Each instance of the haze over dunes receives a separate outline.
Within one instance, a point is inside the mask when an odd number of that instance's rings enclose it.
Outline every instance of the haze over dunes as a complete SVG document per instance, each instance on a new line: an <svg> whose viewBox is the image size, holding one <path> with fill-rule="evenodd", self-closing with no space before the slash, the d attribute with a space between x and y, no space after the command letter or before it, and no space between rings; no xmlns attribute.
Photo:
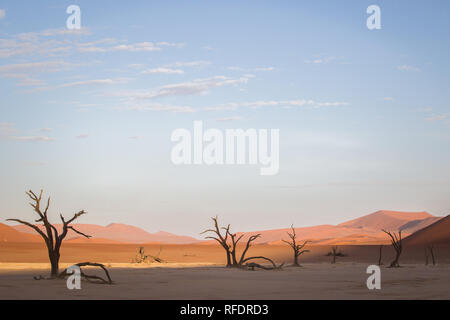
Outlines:
<svg viewBox="0 0 450 320"><path fill-rule="evenodd" d="M18 231L14 228L6 225L2 223L0 223L0 242L33 242L42 241L41 237L37 235L24 233Z"/></svg>
<svg viewBox="0 0 450 320"><path fill-rule="evenodd" d="M436 217L426 212L406 212L382 210L365 216L336 225L321 225L317 226L296 228L296 232L299 238L305 240L309 240L313 244L318 244L322 245L331 244L378 244L389 243L389 241L381 230L384 229L393 231L402 230L404 237L439 220L442 217ZM262 236L259 242L267 242L271 244L281 244L283 240L288 240L287 233L289 229L283 229L258 231Z"/></svg>
<svg viewBox="0 0 450 320"><path fill-rule="evenodd" d="M322 245L338 244L343 245L379 244L386 244L390 242L381 229L394 231L401 230L405 237L438 221L442 218L436 217L426 212L406 212L381 210L371 214L336 225L322 225L296 228L299 239L311 241L311 244ZM82 238L70 229L66 241L70 243L103 243L107 244L128 243L152 243L175 244L189 244L193 243L208 244L216 244L215 240L203 241L187 236L178 235L162 231L154 233L150 233L140 228L126 224L112 223L106 226L91 224L75 224L77 230L92 236L90 239ZM41 240L30 227L22 225L8 226L0 223L0 242L35 242ZM287 240L287 229L281 229L245 232L244 241L249 234L260 233L261 237L256 243L282 244L282 240ZM56 228L60 230L62 225L56 224Z"/></svg>
<svg viewBox="0 0 450 320"><path fill-rule="evenodd" d="M91 242L102 243L112 243L116 242L129 243L150 243L155 242L162 243L183 244L197 242L197 239L190 237L177 235L162 231L154 233L150 233L140 228L129 225L116 223L112 223L106 226L102 226L93 224L74 224L74 227L81 232L93 236L89 239L78 239L81 237L70 229L66 238L69 241L87 243ZM35 231L28 227L23 225L15 225L14 229L23 233L35 234ZM61 224L54 224L59 232L61 229ZM40 226L41 230L44 227Z"/></svg>

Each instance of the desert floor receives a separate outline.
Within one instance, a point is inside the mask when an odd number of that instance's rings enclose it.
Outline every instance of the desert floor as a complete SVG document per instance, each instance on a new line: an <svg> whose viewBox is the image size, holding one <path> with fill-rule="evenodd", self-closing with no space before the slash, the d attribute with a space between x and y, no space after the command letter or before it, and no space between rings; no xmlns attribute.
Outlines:
<svg viewBox="0 0 450 320"><path fill-rule="evenodd" d="M450 246L437 246L436 253L438 262L437 266L424 266L424 247L405 247L401 260L402 268L394 269L381 267L381 290L368 290L366 284L367 276L366 269L368 265L377 264L379 246L340 246L341 250L349 256L338 258L338 262L333 265L325 254L330 250L330 246L310 246L310 252L301 257L303 267L298 268L287 266L292 262L291 252L287 246L263 245L256 245L250 248L248 255L263 255L273 258L277 263L286 262L286 266L281 271L270 271L262 270L252 271L223 268L224 258L223 249L214 245L163 245L160 255L166 263L139 264L131 263L140 245L122 244L66 244L63 248L61 260L61 269L77 262L87 261L104 263L109 269L115 285L100 285L82 282L82 290L68 290L64 280L34 280L33 276L40 275L47 276L49 272L46 251L43 245L34 243L0 243L0 299L203 299L450 299ZM386 266L393 257L394 252L390 246L385 246L383 250L383 261ZM146 253L157 254L161 245L144 245ZM96 269L88 269L86 273L101 274Z"/></svg>
<svg viewBox="0 0 450 320"><path fill-rule="evenodd" d="M68 290L64 280L34 280L33 275L47 273L46 264L19 264L1 263L0 268L0 299L450 299L450 267L441 265L435 267L420 265L406 265L398 269L381 268L381 290L368 290L366 286L367 264L342 262L334 265L327 263L307 263L300 268L286 267L281 271L268 271L264 270L252 271L229 269L219 266L205 266L167 263L163 266L139 266L128 264L110 264L110 272L115 283L111 285L92 284L83 281L81 290ZM93 270L86 270L93 274L97 272Z"/></svg>

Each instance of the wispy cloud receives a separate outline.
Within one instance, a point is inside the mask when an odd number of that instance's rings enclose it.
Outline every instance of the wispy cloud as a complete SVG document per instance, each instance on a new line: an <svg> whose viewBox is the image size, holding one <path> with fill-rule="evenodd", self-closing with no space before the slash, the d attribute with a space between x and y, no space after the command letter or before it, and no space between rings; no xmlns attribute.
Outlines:
<svg viewBox="0 0 450 320"><path fill-rule="evenodd" d="M426 121L436 122L441 121L448 125L450 125L450 113L443 113L441 114L433 114L425 118Z"/></svg>
<svg viewBox="0 0 450 320"><path fill-rule="evenodd" d="M161 41L163 42L157 42L156 45L161 47L164 46L172 47L181 48L185 46L185 43L179 43L167 42Z"/></svg>
<svg viewBox="0 0 450 320"><path fill-rule="evenodd" d="M161 68L157 68L145 70L140 73L144 74L184 74L184 71L181 69L175 69L165 68L159 67Z"/></svg>
<svg viewBox="0 0 450 320"><path fill-rule="evenodd" d="M78 139L85 139L89 137L89 135L87 134L80 134L75 137Z"/></svg>
<svg viewBox="0 0 450 320"><path fill-rule="evenodd" d="M0 138L3 139L15 141L32 142L49 142L57 140L55 138L41 135L28 135L30 136L22 135L18 135L18 130L15 128L13 123L3 122L1 123L0 124Z"/></svg>
<svg viewBox="0 0 450 320"><path fill-rule="evenodd" d="M417 67L409 65L399 65L401 66L397 66L397 69L401 71L410 71L417 72L421 70Z"/></svg>
<svg viewBox="0 0 450 320"><path fill-rule="evenodd" d="M311 108L332 107L346 106L350 104L346 102L320 102L312 100L281 100L245 102L232 102L214 106L202 107L171 105L156 103L146 103L141 99L125 102L120 106L115 107L114 109L119 110L151 111L162 111L178 113L190 113L202 111L207 111L211 112L218 111L233 111L242 108L259 109L265 107L276 107L285 109L299 107ZM243 119L239 116L231 116L229 117L217 118L216 121L234 121Z"/></svg>
<svg viewBox="0 0 450 320"><path fill-rule="evenodd" d="M65 70L69 68L74 66L74 64L59 60L55 61L48 61L28 63L9 64L0 66L0 73L28 72L55 72Z"/></svg>
<svg viewBox="0 0 450 320"><path fill-rule="evenodd" d="M249 68L245 68L237 66L229 66L231 67L227 67L227 69L232 71L249 72L264 72L271 71L275 70L275 67L265 67Z"/></svg>
<svg viewBox="0 0 450 320"><path fill-rule="evenodd" d="M55 141L56 139L52 137L44 136L13 136L10 138L16 140L20 141L37 142L48 142Z"/></svg>
<svg viewBox="0 0 450 320"><path fill-rule="evenodd" d="M208 93L210 89L227 86L234 86L247 83L250 77L243 76L238 78L231 78L223 76L215 76L209 78L197 79L187 82L165 85L149 91L133 91L114 93L111 95L127 98L131 100L142 99L152 99L171 96L184 96Z"/></svg>
<svg viewBox="0 0 450 320"><path fill-rule="evenodd" d="M242 107L251 108L255 109L265 107L280 107L284 108L305 107L317 108L324 107L333 107L346 106L350 104L346 102L320 102L312 100L298 99L300 100L265 100L249 102L233 102L215 106L205 107L203 110L212 111L235 110Z"/></svg>
<svg viewBox="0 0 450 320"><path fill-rule="evenodd" d="M6 15L6 13L4 9L0 9L0 19L3 19Z"/></svg>
<svg viewBox="0 0 450 320"><path fill-rule="evenodd" d="M129 82L130 78L118 78L112 79L108 78L106 79L94 79L79 81L67 83L57 86L58 87L62 88L69 87L83 86L90 85L95 85L99 84L104 85L110 85L121 84Z"/></svg>
<svg viewBox="0 0 450 320"><path fill-rule="evenodd" d="M178 62L173 63L166 65L169 67L193 67L210 65L211 63L210 61L200 60L196 61Z"/></svg>
<svg viewBox="0 0 450 320"><path fill-rule="evenodd" d="M232 116L230 117L226 117L214 119L217 121L220 122L228 122L242 120L243 118L239 116Z"/></svg>
<svg viewBox="0 0 450 320"><path fill-rule="evenodd" d="M125 104L122 106L114 108L117 110L122 110L145 111L159 111L163 112L182 113L192 113L197 111L192 107L190 106L185 106L167 105L155 103L138 104L134 103L135 104Z"/></svg>
<svg viewBox="0 0 450 320"><path fill-rule="evenodd" d="M332 56L327 56L325 57L320 57L309 60L305 60L304 62L310 64L326 64L331 62L337 59L336 57Z"/></svg>

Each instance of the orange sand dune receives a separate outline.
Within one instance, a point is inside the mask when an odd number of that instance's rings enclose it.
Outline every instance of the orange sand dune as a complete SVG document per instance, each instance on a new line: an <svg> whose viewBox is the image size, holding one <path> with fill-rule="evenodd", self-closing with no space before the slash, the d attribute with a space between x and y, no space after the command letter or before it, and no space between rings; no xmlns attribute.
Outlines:
<svg viewBox="0 0 450 320"><path fill-rule="evenodd" d="M296 228L298 240L309 240L313 244L320 245L343 244L351 245L355 244L380 244L389 243L388 239L381 229L385 229L393 231L402 230L405 237L438 221L442 217L435 217L426 212L405 212L381 210L365 216L336 225L324 225ZM89 239L80 239L79 235L70 230L68 234L67 239L76 243L147 243L180 244L199 243L207 245L216 244L215 240L207 241L201 241L191 237L177 235L166 232L149 233L143 229L130 225L113 223L106 226L91 224L77 224L73 225L80 231L93 237ZM0 231L0 240L13 242L34 241L40 241L35 237L30 237L35 231L25 225L17 225L12 228L2 224L3 228ZM282 240L288 240L287 232L291 229L279 229L247 232L243 238L244 242L250 234L260 233L261 237L254 243L282 244ZM61 225L57 224L56 228L61 230ZM238 235L243 234L239 231Z"/></svg>
<svg viewBox="0 0 450 320"><path fill-rule="evenodd" d="M395 211L381 210L374 213L352 220L340 224L337 226L343 227L364 228L379 229L396 230L400 229L407 224L413 222L419 222L429 218L436 218L426 212L403 212ZM410 225L413 226L414 224Z"/></svg>
<svg viewBox="0 0 450 320"><path fill-rule="evenodd" d="M0 242L35 242L42 241L41 237L37 235L27 234L18 231L11 227L4 224L0 223Z"/></svg>
<svg viewBox="0 0 450 320"><path fill-rule="evenodd" d="M402 230L404 237L439 220L442 217L435 217L426 212L406 212L381 210L371 214L349 221L336 225L323 225L308 227L295 228L299 240L308 240L317 245L334 244L382 244L389 243L388 239L381 229L385 229L393 231ZM246 240L250 234L260 233L261 237L255 243L281 244L283 240L289 240L287 232L291 232L290 228L282 229L247 232L243 239Z"/></svg>
<svg viewBox="0 0 450 320"><path fill-rule="evenodd" d="M198 241L197 239L190 237L177 235L161 231L153 234L134 226L124 224L112 223L106 226L102 226L93 224L74 224L73 226L79 231L92 236L93 239L108 239L116 242L133 243L160 242L163 243L192 243ZM17 225L13 227L18 231L32 234L36 232L25 225ZM80 236L74 232L69 230L67 237L69 239L77 238ZM58 231L62 229L62 224L54 224ZM38 226L42 229L44 227Z"/></svg>
<svg viewBox="0 0 450 320"><path fill-rule="evenodd" d="M124 242L115 241L110 239L98 238L91 238L79 237L77 238L72 238L65 241L65 243L76 243L95 244L120 244Z"/></svg>
<svg viewBox="0 0 450 320"><path fill-rule="evenodd" d="M439 244L450 244L450 215L449 215L432 224L428 226L421 230L404 239L405 244L410 245L416 245Z"/></svg>

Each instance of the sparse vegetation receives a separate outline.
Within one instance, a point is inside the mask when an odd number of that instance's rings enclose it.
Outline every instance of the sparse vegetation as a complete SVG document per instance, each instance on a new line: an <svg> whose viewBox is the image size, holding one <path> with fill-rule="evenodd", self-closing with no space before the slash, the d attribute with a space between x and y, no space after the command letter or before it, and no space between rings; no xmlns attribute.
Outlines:
<svg viewBox="0 0 450 320"><path fill-rule="evenodd" d="M162 263L164 262L162 258L160 258L160 255L162 250L162 246L160 246L160 249L157 255L155 256L150 254L146 254L145 251L144 247L140 247L136 256L132 261L132 263L154 263L152 262Z"/></svg>
<svg viewBox="0 0 450 320"><path fill-rule="evenodd" d="M339 251L338 246L332 246L332 247L331 251L326 254L326 256L331 256L332 258L332 259L331 263L334 264L336 263L336 257L343 257L348 256L341 251Z"/></svg>
<svg viewBox="0 0 450 320"><path fill-rule="evenodd" d="M58 276L59 267L60 251L61 245L69 230L71 230L84 237L88 238L91 237L77 230L72 226L70 224L83 214L86 214L86 211L82 210L74 214L73 217L66 221L61 213L60 218L62 222L62 231L59 233L54 225L49 222L48 217L48 211L50 204L50 197L48 197L45 209L41 210L41 205L43 190L40 190L39 197L32 191L30 190L26 193L31 200L30 204L39 217L35 222L38 223L42 223L44 230L42 230L37 225L18 219L6 219L9 221L14 221L27 226L35 230L44 240L46 245L51 266L51 277L54 278Z"/></svg>
<svg viewBox="0 0 450 320"><path fill-rule="evenodd" d="M378 266L381 266L383 264L382 261L382 253L383 245L380 245L379 248L379 253Z"/></svg>
<svg viewBox="0 0 450 320"><path fill-rule="evenodd" d="M74 214L69 220L66 220L61 213L60 217L62 224L62 231L58 232L57 228L48 221L48 210L50 206L50 197L48 197L45 208L42 212L41 205L43 190L40 190L39 197L32 191L30 190L26 193L31 200L30 204L39 217L35 222L38 223L42 223L43 230L37 225L18 219L6 219L9 221L13 221L27 226L35 230L44 240L46 245L51 266L51 279L59 278L63 278L67 276L67 268L62 273L58 274L59 268L60 251L63 241L67 235L68 231L70 230L84 237L88 238L92 237L77 230L71 225L77 218L86 213L86 211L82 210ZM84 262L75 264L81 269L82 266L94 266L102 268L106 274L108 281L100 277L88 275L81 271L81 276L88 281L96 283L105 283L112 284L112 281L107 270L103 264L87 262ZM41 279L44 277L35 277L36 281Z"/></svg>
<svg viewBox="0 0 450 320"><path fill-rule="evenodd" d="M428 265L429 263L429 256L431 256L433 266L437 265L436 264L435 254L434 249L434 245L430 244L426 246L425 247L425 265Z"/></svg>
<svg viewBox="0 0 450 320"><path fill-rule="evenodd" d="M213 233L217 236L207 236L206 239L212 239L216 241L225 249L227 262L226 267L244 268L254 270L255 267L268 270L279 269L285 264L277 265L269 258L262 256L255 256L246 258L246 255L253 242L261 236L260 234L252 235L248 238L240 257L237 257L237 248L239 243L246 234L237 235L236 233L231 233L230 226L220 228L218 222L218 216L212 218L214 225L214 229L207 229L200 234L209 233ZM261 260L265 260L271 263L273 267L266 267L253 262L249 263L248 261L257 259ZM223 236L220 230L221 229L226 232ZM231 245L228 241L229 238L231 241Z"/></svg>
<svg viewBox="0 0 450 320"><path fill-rule="evenodd" d="M298 261L299 256L303 254L304 253L311 251L309 250L305 250L303 249L308 242L309 241L305 241L302 243L297 243L297 237L295 229L292 224L291 227L292 232L287 232L288 235L291 241L281 240L290 246L293 250L294 256L294 261L293 265L298 267L300 265Z"/></svg>
<svg viewBox="0 0 450 320"><path fill-rule="evenodd" d="M399 232L398 230L398 235L394 232L392 233L383 229L382 231L388 235L390 237L392 245L396 253L395 259L391 262L390 266L391 268L396 267L400 267L399 263L399 259L401 255L403 249L402 240L401 229Z"/></svg>

